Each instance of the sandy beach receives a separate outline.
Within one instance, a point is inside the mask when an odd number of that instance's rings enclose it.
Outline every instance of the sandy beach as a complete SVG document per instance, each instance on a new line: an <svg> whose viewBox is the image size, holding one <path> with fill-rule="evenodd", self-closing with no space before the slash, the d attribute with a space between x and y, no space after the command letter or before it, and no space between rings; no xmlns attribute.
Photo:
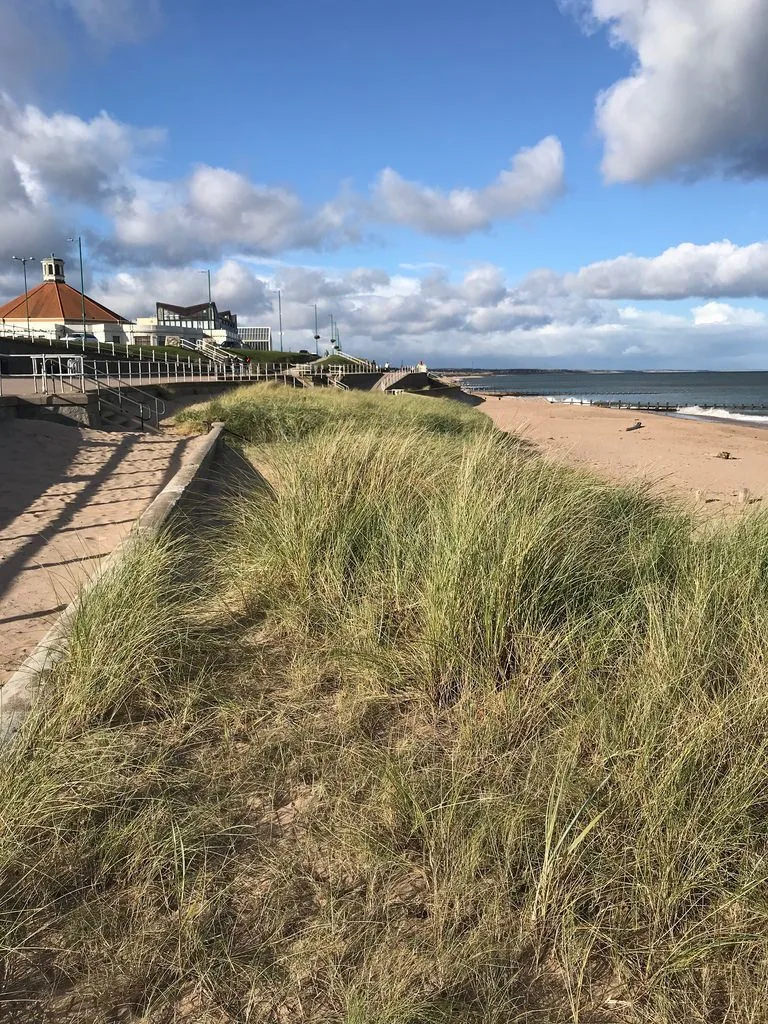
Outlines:
<svg viewBox="0 0 768 1024"><path fill-rule="evenodd" d="M543 454L565 463L584 466L619 482L636 479L648 480L657 492L698 501L708 512L735 511L762 501L768 504L768 432L764 428L578 405L551 403L541 398L487 398L480 408L501 429L518 433L533 442ZM638 419L643 425L641 430L627 431ZM739 491L748 490L746 505L741 502ZM730 451L731 459L718 458L718 453Z"/></svg>

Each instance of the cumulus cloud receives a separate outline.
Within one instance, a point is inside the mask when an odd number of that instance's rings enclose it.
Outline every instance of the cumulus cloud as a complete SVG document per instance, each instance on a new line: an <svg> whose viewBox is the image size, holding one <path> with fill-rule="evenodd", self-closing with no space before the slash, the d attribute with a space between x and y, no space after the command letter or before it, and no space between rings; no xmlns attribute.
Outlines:
<svg viewBox="0 0 768 1024"><path fill-rule="evenodd" d="M605 143L603 173L609 182L646 182L661 176L681 173L696 177L716 170L751 177L768 174L768 105L764 102L768 87L768 0L560 0L562 8L576 11L587 29L606 25L612 44L629 48L636 58L631 74L615 83L597 98L597 125Z"/></svg>
<svg viewBox="0 0 768 1024"><path fill-rule="evenodd" d="M268 324L277 332L277 289L281 289L285 345L292 349L314 349L314 304L318 307L321 337L327 345L329 314L333 314L340 326L343 348L380 360L412 362L424 357L432 366L538 366L671 368L768 366L764 340L768 318L763 311L711 300L684 313L667 311L570 294L545 273L536 276L537 287L528 280L518 285L506 280L500 268L486 266L471 268L458 278L438 269L422 273L392 273L369 267L340 270L298 266L275 266L268 271L240 260L227 260L214 272L212 285L215 302L236 312L242 324ZM195 268L152 267L98 276L88 288L92 295L130 318L151 313L157 300L189 304L206 299L206 278ZM0 277L0 299L19 290L10 280ZM481 278L504 287L477 288Z"/></svg>
<svg viewBox="0 0 768 1024"><path fill-rule="evenodd" d="M693 321L696 326L733 326L758 327L766 323L766 315L761 311L733 306L725 303L711 302L692 309Z"/></svg>
<svg viewBox="0 0 768 1024"><path fill-rule="evenodd" d="M510 168L501 172L494 182L481 189L457 188L447 192L405 179L390 167L383 170L374 185L372 197L375 214L383 220L417 229L427 234L439 236L465 236L475 231L488 229L495 221L511 219L527 211L541 209L563 192L564 184L564 155L561 143L556 137L547 137L531 148L520 150L512 160Z"/></svg>
<svg viewBox="0 0 768 1024"><path fill-rule="evenodd" d="M158 129L140 130L119 122L103 112L90 120L59 112L48 115L34 105L19 106L6 94L0 94L0 160L15 168L17 177L28 194L40 198L52 193L65 200L99 206L107 199L125 192L128 187L125 172L136 152L164 140L164 132ZM5 187L10 172L6 171Z"/></svg>
<svg viewBox="0 0 768 1024"><path fill-rule="evenodd" d="M366 218L398 223L428 234L462 236L546 203L563 189L563 152L558 139L546 139L533 149L521 151L495 182L483 190L459 189L449 193L407 182L389 168L377 178L369 199L344 188L336 198L310 209L291 188L256 183L236 172L218 167L198 166L185 181L169 182L135 179L133 194L114 204L114 247L125 253L142 253L148 263L161 258L181 263L190 259L217 258L227 249L244 255L269 256L295 249L331 249L360 240Z"/></svg>
<svg viewBox="0 0 768 1024"><path fill-rule="evenodd" d="M136 178L132 195L115 203L113 210L114 238L118 246L143 253L146 260L163 258L178 262L205 257L216 257L227 249L245 254L268 255L296 248L323 248L357 239L357 229L352 221L353 207L344 197L326 203L314 210L308 210L296 193L285 187L260 185L240 174L223 168L199 166L182 182L156 182Z"/></svg>
<svg viewBox="0 0 768 1024"><path fill-rule="evenodd" d="M105 262L151 265L165 261L180 265L196 260L219 260L230 255L271 256L297 249L329 250L359 241L370 217L390 218L428 233L465 234L526 208L533 208L558 189L562 181L562 150L556 140L549 140L517 157L496 183L481 191L459 190L446 195L400 181L406 191L389 189L387 171L375 187L373 200L343 187L335 198L311 208L288 186L263 184L226 168L200 165L185 178L174 180L152 179L139 173L141 162L166 136L161 129L138 129L120 122L103 112L89 120L61 112L48 114L32 104L20 105L0 92L0 202L7 204L2 221L13 222L20 216L26 225L36 211L46 232L57 217L73 220L68 203L97 210L109 224L97 245ZM405 205L400 201L410 189L411 198ZM19 234L10 222L7 233Z"/></svg>
<svg viewBox="0 0 768 1024"><path fill-rule="evenodd" d="M732 298L749 297L768 297L768 243L760 242L741 247L726 240L703 245L684 243L653 257L639 257L631 254L591 264L563 278L561 287L588 297L611 299L682 299L694 297Z"/></svg>
<svg viewBox="0 0 768 1024"><path fill-rule="evenodd" d="M80 209L104 210L129 188L126 171L136 152L158 141L163 134L156 131L141 131L119 123L103 113L88 121L63 113L48 115L34 105L19 106L6 94L0 93L0 260L15 254L41 255L62 248Z"/></svg>
<svg viewBox="0 0 768 1024"><path fill-rule="evenodd" d="M207 301L207 281L200 270L190 267L183 270L165 267L153 267L142 270L124 271L109 275L101 275L93 283L92 292L107 306L130 318L153 315L157 300L182 305L190 305ZM212 296L220 308L231 308L235 313L242 312L249 319L272 310L272 300L267 283L254 274L246 265L238 261L227 260L211 275Z"/></svg>

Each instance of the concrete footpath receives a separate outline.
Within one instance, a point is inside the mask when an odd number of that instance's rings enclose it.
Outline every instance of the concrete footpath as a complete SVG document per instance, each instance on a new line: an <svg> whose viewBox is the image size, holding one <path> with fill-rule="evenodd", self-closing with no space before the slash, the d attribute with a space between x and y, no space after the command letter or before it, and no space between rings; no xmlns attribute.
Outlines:
<svg viewBox="0 0 768 1024"><path fill-rule="evenodd" d="M98 567L101 560L118 546L153 499L183 467L198 440L120 432L109 433L34 420L13 420L0 424L0 686L35 647L84 582Z"/></svg>

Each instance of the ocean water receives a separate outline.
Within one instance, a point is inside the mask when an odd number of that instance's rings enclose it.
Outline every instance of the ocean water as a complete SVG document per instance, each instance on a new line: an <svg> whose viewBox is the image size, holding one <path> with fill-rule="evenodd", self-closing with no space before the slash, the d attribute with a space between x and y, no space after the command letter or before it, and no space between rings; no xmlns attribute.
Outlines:
<svg viewBox="0 0 768 1024"><path fill-rule="evenodd" d="M464 379L465 387L482 391L502 391L522 395L539 396L554 402L620 401L629 404L654 404L667 405L678 414L768 424L768 372L623 372L544 371L520 373L495 373L490 376L474 377L470 372Z"/></svg>

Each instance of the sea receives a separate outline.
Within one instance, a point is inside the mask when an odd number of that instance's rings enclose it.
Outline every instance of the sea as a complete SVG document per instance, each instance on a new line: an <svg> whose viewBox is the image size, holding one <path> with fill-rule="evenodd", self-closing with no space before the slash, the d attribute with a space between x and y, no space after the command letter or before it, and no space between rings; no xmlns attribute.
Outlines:
<svg viewBox="0 0 768 1024"><path fill-rule="evenodd" d="M461 379L464 386L471 390L513 393L522 396L539 396L553 402L573 403L606 402L620 402L628 404L669 406L670 411L681 416L732 420L768 426L768 372L634 371L520 371L475 375L470 371Z"/></svg>

